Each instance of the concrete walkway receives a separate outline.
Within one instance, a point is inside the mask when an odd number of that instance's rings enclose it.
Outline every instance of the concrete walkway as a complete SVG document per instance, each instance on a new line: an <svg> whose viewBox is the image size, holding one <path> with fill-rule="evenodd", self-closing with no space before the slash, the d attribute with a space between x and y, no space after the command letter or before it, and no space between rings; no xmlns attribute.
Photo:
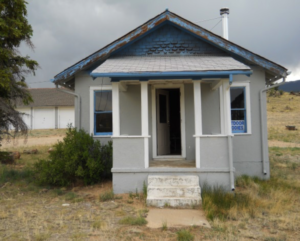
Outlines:
<svg viewBox="0 0 300 241"><path fill-rule="evenodd" d="M162 228L165 223L168 228L172 227L176 227L193 226L193 225L197 226L201 226L209 228L211 228L211 227L207 220L206 221L205 215L203 210L177 209L163 209L155 208L151 209L150 208L147 218L146 218L148 222L147 227L152 228Z"/></svg>

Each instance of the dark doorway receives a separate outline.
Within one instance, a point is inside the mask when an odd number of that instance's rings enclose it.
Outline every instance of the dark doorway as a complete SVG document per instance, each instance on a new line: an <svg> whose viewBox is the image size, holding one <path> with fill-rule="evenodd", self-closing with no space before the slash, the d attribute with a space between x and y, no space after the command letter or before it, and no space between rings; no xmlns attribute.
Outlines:
<svg viewBox="0 0 300 241"><path fill-rule="evenodd" d="M181 155L181 126L180 105L180 90L178 89L169 89L169 98L170 124L170 149L171 155Z"/></svg>
<svg viewBox="0 0 300 241"><path fill-rule="evenodd" d="M158 155L181 155L181 126L180 103L180 89L158 89L157 92L157 133Z"/></svg>

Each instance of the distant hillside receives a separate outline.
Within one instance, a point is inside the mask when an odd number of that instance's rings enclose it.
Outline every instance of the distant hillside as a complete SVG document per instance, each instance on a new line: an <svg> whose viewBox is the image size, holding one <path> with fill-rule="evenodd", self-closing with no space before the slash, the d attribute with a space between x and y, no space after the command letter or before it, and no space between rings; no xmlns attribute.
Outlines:
<svg viewBox="0 0 300 241"><path fill-rule="evenodd" d="M294 81L286 82L285 84L278 87L279 90L282 90L286 92L292 92L290 91L296 92L300 92L300 80L296 80L298 81Z"/></svg>

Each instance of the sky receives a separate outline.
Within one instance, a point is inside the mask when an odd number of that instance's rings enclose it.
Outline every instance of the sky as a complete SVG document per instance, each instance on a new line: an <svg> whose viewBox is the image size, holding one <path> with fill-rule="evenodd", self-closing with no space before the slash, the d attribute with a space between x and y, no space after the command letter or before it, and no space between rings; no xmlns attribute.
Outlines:
<svg viewBox="0 0 300 241"><path fill-rule="evenodd" d="M222 36L222 26L219 9L226 6L230 9L229 22L229 40L251 51L269 59L289 69L292 73L287 80L300 80L300 0L294 0L174 0L63 0L27 0L28 20L33 29L32 41L35 47L34 52L23 43L20 47L21 55L27 55L38 62L40 66L35 75L28 75L26 81L30 88L43 88L54 87L50 80L58 73L137 27L167 9L217 34ZM209 21L203 20L214 19Z"/></svg>

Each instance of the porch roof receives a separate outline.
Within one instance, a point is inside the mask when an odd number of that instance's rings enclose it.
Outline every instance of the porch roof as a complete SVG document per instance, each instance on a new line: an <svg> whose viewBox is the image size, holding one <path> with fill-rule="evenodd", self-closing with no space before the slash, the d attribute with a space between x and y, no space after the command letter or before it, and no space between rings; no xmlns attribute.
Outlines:
<svg viewBox="0 0 300 241"><path fill-rule="evenodd" d="M213 77L220 76L218 77L227 76L233 74L242 74L251 75L251 68L229 56L124 56L120 57L112 57L108 59L91 73L91 77L109 77L113 78L132 77L145 77L149 78L154 77L194 77L198 76Z"/></svg>

